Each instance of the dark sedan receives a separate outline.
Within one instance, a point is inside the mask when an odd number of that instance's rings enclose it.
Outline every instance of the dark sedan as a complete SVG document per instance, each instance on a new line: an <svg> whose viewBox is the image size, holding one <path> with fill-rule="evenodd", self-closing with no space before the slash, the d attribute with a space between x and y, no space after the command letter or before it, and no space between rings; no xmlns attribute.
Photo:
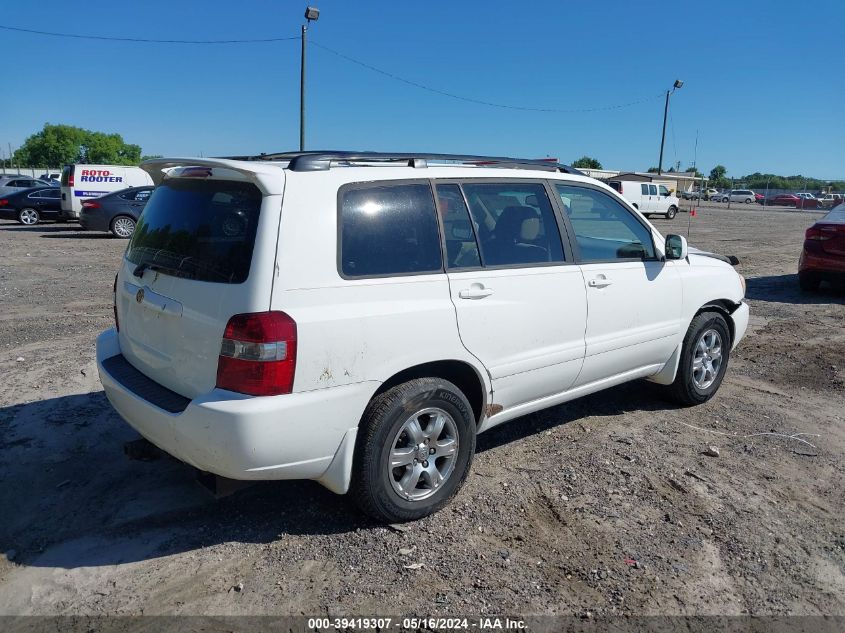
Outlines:
<svg viewBox="0 0 845 633"><path fill-rule="evenodd" d="M0 196L0 218L13 219L25 225L34 225L45 219L58 219L61 211L61 192L59 188L44 186L16 191Z"/></svg>
<svg viewBox="0 0 845 633"><path fill-rule="evenodd" d="M150 187L136 187L121 190L96 198L84 201L79 219L80 224L84 230L104 231L110 232L118 238L127 239L132 236L139 216L143 210L154 188Z"/></svg>

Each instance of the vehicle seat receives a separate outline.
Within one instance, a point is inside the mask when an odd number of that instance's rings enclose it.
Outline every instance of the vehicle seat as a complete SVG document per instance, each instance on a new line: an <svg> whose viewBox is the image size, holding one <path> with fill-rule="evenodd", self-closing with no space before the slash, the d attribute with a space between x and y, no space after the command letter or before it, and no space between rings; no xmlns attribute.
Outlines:
<svg viewBox="0 0 845 633"><path fill-rule="evenodd" d="M534 208L526 206L509 206L502 211L495 226L494 237L496 245L495 258L503 261L490 262L496 264L528 263L549 261L547 249L532 243L538 238L540 231L540 217Z"/></svg>

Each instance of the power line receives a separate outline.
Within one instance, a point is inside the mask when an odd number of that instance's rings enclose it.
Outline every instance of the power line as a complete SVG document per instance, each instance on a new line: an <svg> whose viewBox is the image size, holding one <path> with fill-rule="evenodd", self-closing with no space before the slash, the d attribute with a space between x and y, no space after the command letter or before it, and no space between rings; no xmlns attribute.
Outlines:
<svg viewBox="0 0 845 633"><path fill-rule="evenodd" d="M474 104L503 109L531 112L568 114L608 111L621 109L659 99L663 94L624 103L597 107L568 109L556 108L522 106L492 102L456 94L426 85L397 75L357 59L311 40L311 44L342 59L402 83L442 96ZM148 43L163 43L197 45L240 44L248 44L298 40L300 36L247 39L219 40L187 40L102 36L52 32L0 25L0 29L5 30L53 37L109 41Z"/></svg>
<svg viewBox="0 0 845 633"><path fill-rule="evenodd" d="M193 44L202 45L231 44L241 44L262 43L295 40L299 39L299 36L251 39L231 40L192 40L158 39L101 36L51 32L29 29L0 25L0 29L6 30L54 37L112 41L151 43Z"/></svg>
<svg viewBox="0 0 845 633"><path fill-rule="evenodd" d="M407 79L366 63L311 40L311 44L350 62L395 80L436 94L454 99L476 104L505 109L534 112L557 113L579 113L603 111L621 109L662 98L663 93L650 97L626 103L590 108L567 109L518 106L498 103L462 96L435 88Z"/></svg>

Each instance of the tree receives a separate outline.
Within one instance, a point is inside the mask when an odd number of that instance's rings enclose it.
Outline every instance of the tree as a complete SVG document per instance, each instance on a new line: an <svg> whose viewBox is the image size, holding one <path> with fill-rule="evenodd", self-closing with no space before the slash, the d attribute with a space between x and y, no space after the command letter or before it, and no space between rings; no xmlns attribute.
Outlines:
<svg viewBox="0 0 845 633"><path fill-rule="evenodd" d="M711 185L718 188L725 188L730 186L731 184L730 180L726 176L727 169L722 165L717 165L710 171L709 180Z"/></svg>
<svg viewBox="0 0 845 633"><path fill-rule="evenodd" d="M572 163L572 167L578 168L595 169L599 170L603 168L601 163L597 160L593 158L589 157L585 155Z"/></svg>
<svg viewBox="0 0 845 633"><path fill-rule="evenodd" d="M67 164L78 163L97 163L104 164L137 165L141 157L141 149L139 145L125 143L119 133L107 134L66 125L54 125L46 123L41 131L28 137L24 143L14 154L14 161L19 165L25 167L56 167Z"/></svg>
<svg viewBox="0 0 845 633"><path fill-rule="evenodd" d="M647 173L658 173L658 169L656 166L652 166L647 169Z"/></svg>
<svg viewBox="0 0 845 633"><path fill-rule="evenodd" d="M141 158L141 162L143 162L149 160L163 158L163 156L161 155L143 155Z"/></svg>

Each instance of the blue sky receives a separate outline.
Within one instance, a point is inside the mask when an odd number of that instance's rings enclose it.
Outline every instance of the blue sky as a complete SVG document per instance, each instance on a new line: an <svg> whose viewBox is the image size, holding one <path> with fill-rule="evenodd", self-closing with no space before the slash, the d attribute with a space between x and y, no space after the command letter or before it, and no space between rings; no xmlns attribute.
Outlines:
<svg viewBox="0 0 845 633"><path fill-rule="evenodd" d="M323 13L308 33L315 42L409 80L472 99L524 107L577 111L640 101L631 107L587 112L535 112L485 106L445 97L386 77L313 46L309 48L307 148L440 151L537 157L551 155L567 163L587 153L611 169L644 169L658 163L664 92L679 77L685 86L672 97L663 168L680 159L683 168L693 161L698 130L697 166L705 172L722 162L732 177L756 171L845 179L845 46L841 36L845 3L829 0L799 3L776 0L714 0L704 3L603 0L599 2L517 2L489 1L363 2L311 0ZM269 152L298 148L299 41L232 45L150 44L66 39L0 31L4 61L24 72L9 72L0 101L0 146L17 145L48 121L119 133L148 153L174 156ZM70 33L165 39L242 39L298 35L305 3L286 0L201 0L126 2L40 0L14 3L3 10L0 25Z"/></svg>

